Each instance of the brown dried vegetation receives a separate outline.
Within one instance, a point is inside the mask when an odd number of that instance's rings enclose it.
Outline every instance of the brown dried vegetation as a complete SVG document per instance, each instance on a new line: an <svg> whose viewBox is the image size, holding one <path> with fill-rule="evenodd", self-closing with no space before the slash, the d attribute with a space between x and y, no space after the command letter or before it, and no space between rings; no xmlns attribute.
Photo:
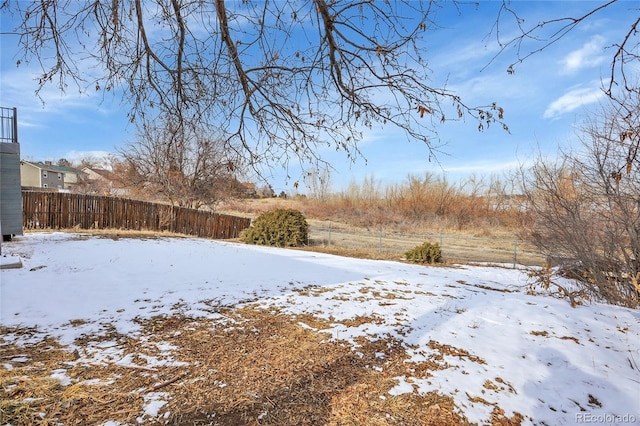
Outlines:
<svg viewBox="0 0 640 426"><path fill-rule="evenodd" d="M0 343L0 357L6 366L0 370L0 423L17 425L98 424L111 420L126 423L188 425L334 425L357 424L380 425L464 425L469 423L455 406L451 397L432 392L392 395L387 392L397 384L395 376L430 377L430 372L447 366L437 359L418 364L410 361L404 347L399 341L388 337L373 341L363 338L359 339L357 349L322 332L331 323L308 315L287 315L276 310L246 307L234 309L221 309L217 318L157 317L141 322L142 331L136 337L111 333L107 336L88 336L76 342L78 350L74 352L49 338L36 343L17 345L14 339L27 337L26 341L34 342L35 330L2 329L3 336L9 336ZM89 348L108 343L122 352L120 361L92 358ZM430 341L430 347L445 354L472 357L462 350ZM154 399L165 401L155 417L144 412L145 404ZM493 424L519 424L499 413L497 406ZM58 380L60 376L68 378L68 382Z"/></svg>

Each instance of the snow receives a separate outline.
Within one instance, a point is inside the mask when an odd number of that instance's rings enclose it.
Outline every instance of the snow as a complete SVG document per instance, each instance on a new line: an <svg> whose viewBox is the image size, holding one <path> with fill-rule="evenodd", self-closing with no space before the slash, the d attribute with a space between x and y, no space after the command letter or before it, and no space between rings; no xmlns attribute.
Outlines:
<svg viewBox="0 0 640 426"><path fill-rule="evenodd" d="M58 380L64 386L69 386L72 382L71 378L66 374L67 370L63 369L56 369L51 376L51 378Z"/></svg>
<svg viewBox="0 0 640 426"><path fill-rule="evenodd" d="M276 307L290 313L309 313L332 322L328 331L333 338L350 341L356 351L358 336L373 340L390 336L400 340L413 361L422 362L435 352L431 344L446 345L462 350L466 353L444 355L449 368L433 371L429 379L401 376L389 394L440 392L452 396L458 408L473 422L487 423L493 406L476 402L478 397L498 406L510 417L515 411L525 415L525 424L574 424L590 422L640 424L640 311L594 303L571 308L568 302L543 294L529 294L526 270L484 266L430 267L393 262L345 258L324 254L197 239L112 239L65 233L31 233L3 244L3 252L21 259L23 268L1 270L0 305L0 325L34 327L70 346L79 336L105 332L111 324L121 333L137 334L139 327L133 319L182 313L193 316L218 317L220 307L258 301L263 307ZM133 365L132 356L125 356L114 342L92 342L82 349L81 360ZM167 394L153 393L149 397L139 422L151 421L166 403ZM145 367L178 364L170 355L172 346L160 342L158 358L147 358ZM358 317L375 317L377 321L350 327L337 322ZM29 337L8 335L4 337L21 342ZM55 376L66 381L63 370Z"/></svg>
<svg viewBox="0 0 640 426"><path fill-rule="evenodd" d="M144 397L145 400L144 415L137 418L138 423L144 423L148 419L152 419L157 417L161 409L168 402L164 399L167 397L167 393L161 392L148 392ZM169 412L166 412L165 415L169 415Z"/></svg>
<svg viewBox="0 0 640 426"><path fill-rule="evenodd" d="M18 268L22 267L21 259L17 256L11 256L3 255L1 256L0 257L0 269L5 269Z"/></svg>

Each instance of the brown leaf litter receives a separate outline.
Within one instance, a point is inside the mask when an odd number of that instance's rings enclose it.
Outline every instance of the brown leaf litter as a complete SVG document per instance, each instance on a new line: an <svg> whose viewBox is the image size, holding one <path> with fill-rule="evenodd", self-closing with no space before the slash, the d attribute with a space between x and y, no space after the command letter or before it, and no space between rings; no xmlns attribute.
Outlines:
<svg viewBox="0 0 640 426"><path fill-rule="evenodd" d="M77 351L60 345L49 337L35 343L19 345L3 337L0 343L0 424L25 425L59 425L101 424L110 420L121 424L182 425L463 425L470 424L449 396L431 392L422 395L416 391L400 395L389 395L389 390L398 384L396 377L430 377L432 371L448 367L437 358L423 363L411 362L401 341L388 337L372 341L363 337L357 340L357 347L317 330L329 328L329 322L307 314L298 316L256 307L220 309L222 316L217 318L159 317L141 321L142 331L135 337L110 333L108 337L88 336L76 342ZM452 355L482 362L463 350L431 341L428 346L442 355ZM523 417L517 414L510 418L495 404L491 424L502 425L519 425ZM118 356L112 359L95 357L96 351L110 341ZM14 336L21 330L3 328L1 336ZM151 400L158 402L150 413Z"/></svg>

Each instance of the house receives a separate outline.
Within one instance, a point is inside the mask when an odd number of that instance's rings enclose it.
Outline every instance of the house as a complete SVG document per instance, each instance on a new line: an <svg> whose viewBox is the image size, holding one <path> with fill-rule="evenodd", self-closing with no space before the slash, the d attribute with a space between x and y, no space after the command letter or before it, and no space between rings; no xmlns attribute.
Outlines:
<svg viewBox="0 0 640 426"><path fill-rule="evenodd" d="M34 162L24 160L20 161L21 181L21 186L27 188L34 188L55 189L60 190L69 189L70 185L66 180L66 173L65 168L54 165L49 161L44 162Z"/></svg>
<svg viewBox="0 0 640 426"><path fill-rule="evenodd" d="M65 189L69 189L74 192L79 192L79 188L85 185L88 178L87 174L75 168L67 166L55 165L56 169L64 173L64 181Z"/></svg>
<svg viewBox="0 0 640 426"><path fill-rule="evenodd" d="M77 169L68 166L54 165L51 161L39 162L33 162L24 160L20 161L21 179L21 186L27 188L62 190L77 192L78 188L85 184L86 178L86 174Z"/></svg>
<svg viewBox="0 0 640 426"><path fill-rule="evenodd" d="M80 170L83 174L86 187L90 189L91 192L98 193L103 193L107 195L111 195L120 196L127 195L128 191L127 189L123 188L122 181L119 175L109 170L95 167L85 167Z"/></svg>
<svg viewBox="0 0 640 426"><path fill-rule="evenodd" d="M256 184L254 183L246 182L242 182L240 185L240 196L243 198L257 198Z"/></svg>

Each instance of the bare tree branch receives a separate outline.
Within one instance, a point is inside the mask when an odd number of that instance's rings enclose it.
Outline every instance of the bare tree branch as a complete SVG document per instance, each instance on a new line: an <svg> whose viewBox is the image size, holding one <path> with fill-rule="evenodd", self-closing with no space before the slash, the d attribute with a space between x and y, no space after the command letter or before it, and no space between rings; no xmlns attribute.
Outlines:
<svg viewBox="0 0 640 426"><path fill-rule="evenodd" d="M176 130L196 124L204 134L217 133L228 151L243 155L249 165L280 164L286 167L292 160L322 168L321 148L330 147L343 152L350 160L362 157L358 146L366 128L389 125L403 130L407 138L423 142L435 157L438 146L437 126L446 121L473 117L481 131L494 123L504 126L502 109L491 101L482 106L467 105L457 93L432 85L425 61L423 37L433 9L443 2L406 0L396 2L328 0L285 2L278 0L251 0L231 3L224 0L115 0L107 2L91 0L54 0L26 1L10 0L2 5L16 15L24 61L38 60L43 70L39 88L57 79L62 90L71 80L81 88L123 93L131 122L138 123L169 116Z"/></svg>
<svg viewBox="0 0 640 426"><path fill-rule="evenodd" d="M576 17L568 16L545 20L529 27L525 26L525 21L517 11L517 3L513 3L503 0L496 20L490 34L494 36L500 48L484 69L494 62L499 56L503 56L508 48L515 48L517 59L508 66L506 71L510 74L514 73L517 65L522 63L531 57L542 52L563 39L580 25L593 18L599 13L610 8L617 3L623 4L618 0L611 0L601 3ZM614 87L621 85L624 91L640 91L635 74L630 78L627 71L627 63L637 63L640 59L638 49L640 45L638 29L640 22L640 8L636 7L637 15L630 14L631 22L623 25L629 25L629 30L618 43L613 45L616 49L611 58L609 81L604 91L610 99L616 95ZM505 20L510 21L511 19L515 21L520 33L518 36L509 38L505 41L501 32L501 27ZM537 43L537 47L523 52L523 44L528 41L533 41ZM544 34L547 29L550 33Z"/></svg>

